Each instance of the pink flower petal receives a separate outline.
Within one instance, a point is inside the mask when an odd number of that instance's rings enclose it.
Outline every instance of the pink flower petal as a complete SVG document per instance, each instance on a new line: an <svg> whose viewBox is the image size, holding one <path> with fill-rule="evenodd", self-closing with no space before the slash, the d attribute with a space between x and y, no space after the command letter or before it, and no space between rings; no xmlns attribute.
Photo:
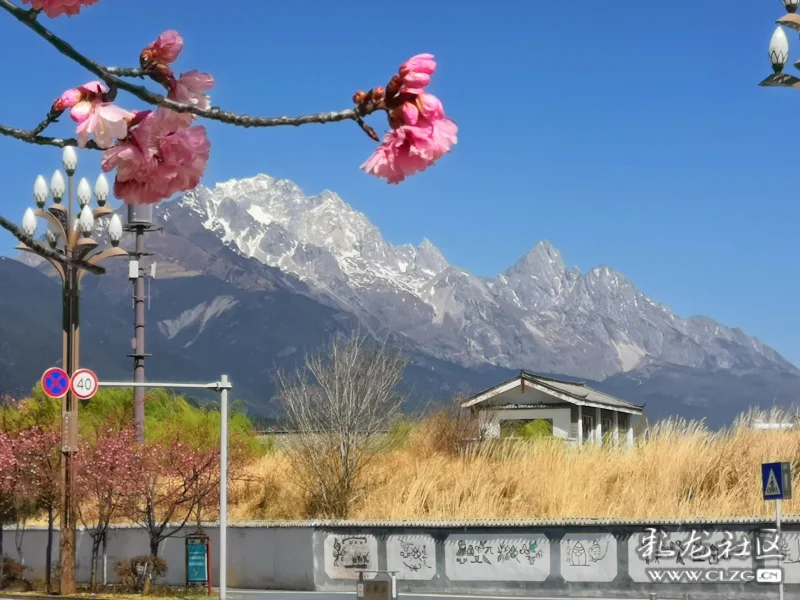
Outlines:
<svg viewBox="0 0 800 600"><path fill-rule="evenodd" d="M70 112L70 116L72 120L78 123L82 123L88 118L91 113L92 109L92 104L87 101L81 101L74 105Z"/></svg>

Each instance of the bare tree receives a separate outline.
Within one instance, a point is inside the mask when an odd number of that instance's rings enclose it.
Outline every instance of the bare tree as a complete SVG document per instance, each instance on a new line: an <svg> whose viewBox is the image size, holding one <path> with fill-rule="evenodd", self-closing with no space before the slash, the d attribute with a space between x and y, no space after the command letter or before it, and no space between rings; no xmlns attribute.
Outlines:
<svg viewBox="0 0 800 600"><path fill-rule="evenodd" d="M330 518L346 518L363 487L363 473L374 457L393 443L388 431L392 419L398 414L404 400L399 388L408 359L400 352L387 346L386 340L379 344L360 331L348 337L338 336L320 353L306 357L305 366L293 377L278 373L279 400L289 425L298 433L291 438L289 453L300 484L308 495L310 513Z"/></svg>

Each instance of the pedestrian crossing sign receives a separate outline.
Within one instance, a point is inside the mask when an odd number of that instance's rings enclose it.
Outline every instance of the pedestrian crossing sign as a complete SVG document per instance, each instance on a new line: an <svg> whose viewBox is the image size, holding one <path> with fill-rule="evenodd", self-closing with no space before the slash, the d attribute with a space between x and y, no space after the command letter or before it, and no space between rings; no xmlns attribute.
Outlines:
<svg viewBox="0 0 800 600"><path fill-rule="evenodd" d="M785 462L783 463L770 463L762 464L762 488L764 500L787 500L791 498L791 467L790 463Z"/></svg>

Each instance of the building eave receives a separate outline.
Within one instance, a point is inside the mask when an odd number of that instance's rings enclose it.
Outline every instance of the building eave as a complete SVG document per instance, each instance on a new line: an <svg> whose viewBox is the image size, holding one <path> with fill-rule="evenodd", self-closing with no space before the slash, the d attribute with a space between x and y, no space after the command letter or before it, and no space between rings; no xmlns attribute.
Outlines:
<svg viewBox="0 0 800 600"><path fill-rule="evenodd" d="M619 402L625 402L624 406L588 400L558 389L547 384L546 381L551 380L555 382L556 380L537 376L522 370L519 375L470 398L461 404L461 408L473 408L502 393L527 385L541 392L573 405L610 410L638 416L643 414L644 405L637 405L616 398Z"/></svg>

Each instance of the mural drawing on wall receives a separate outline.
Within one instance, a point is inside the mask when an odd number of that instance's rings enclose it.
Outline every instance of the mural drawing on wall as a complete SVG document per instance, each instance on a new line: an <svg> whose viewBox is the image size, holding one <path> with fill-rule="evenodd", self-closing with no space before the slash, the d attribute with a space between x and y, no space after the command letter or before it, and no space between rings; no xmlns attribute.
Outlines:
<svg viewBox="0 0 800 600"><path fill-rule="evenodd" d="M493 549L486 541L482 541L475 543L468 543L464 540L458 540L458 549L456 553L456 561L460 564L479 564L483 563L488 564L493 564L488 555L493 554Z"/></svg>
<svg viewBox="0 0 800 600"><path fill-rule="evenodd" d="M617 575L618 569L617 540L612 533L587 532L585 533L566 533L561 540L561 576L565 581L574 582L612 582Z"/></svg>
<svg viewBox="0 0 800 600"><path fill-rule="evenodd" d="M530 535L453 534L448 537L444 544L445 572L449 580L457 581L544 581L550 573L550 543L547 537L540 535Z"/></svg>
<svg viewBox="0 0 800 600"><path fill-rule="evenodd" d="M386 565L388 570L395 572L398 580L430 580L436 576L436 543L433 536L417 534L415 535L389 535L386 540Z"/></svg>
<svg viewBox="0 0 800 600"><path fill-rule="evenodd" d="M800 540L795 540L795 543L790 545L789 540L785 537L781 537L780 541L777 543L778 553L781 555L780 560L781 563L789 564L794 563L800 563Z"/></svg>
<svg viewBox="0 0 800 600"><path fill-rule="evenodd" d="M586 541L576 540L571 542L567 541L564 545L567 564L574 567L588 567L603 560L608 553L610 542L607 540L603 546L596 538L590 544Z"/></svg>
<svg viewBox="0 0 800 600"><path fill-rule="evenodd" d="M363 536L352 536L339 539L335 539L333 546L334 567L350 569L367 569L370 562L370 557L367 538Z"/></svg>
<svg viewBox="0 0 800 600"><path fill-rule="evenodd" d="M536 560L542 558L543 554L536 541L531 541L526 544L510 544L504 541L500 541L498 548L498 554L497 559L499 563L514 561L521 562L520 557L531 565L535 564Z"/></svg>
<svg viewBox="0 0 800 600"><path fill-rule="evenodd" d="M432 568L434 566L428 556L425 544L418 543L400 540L401 550L400 555L404 566L412 572L417 572L425 568Z"/></svg>

